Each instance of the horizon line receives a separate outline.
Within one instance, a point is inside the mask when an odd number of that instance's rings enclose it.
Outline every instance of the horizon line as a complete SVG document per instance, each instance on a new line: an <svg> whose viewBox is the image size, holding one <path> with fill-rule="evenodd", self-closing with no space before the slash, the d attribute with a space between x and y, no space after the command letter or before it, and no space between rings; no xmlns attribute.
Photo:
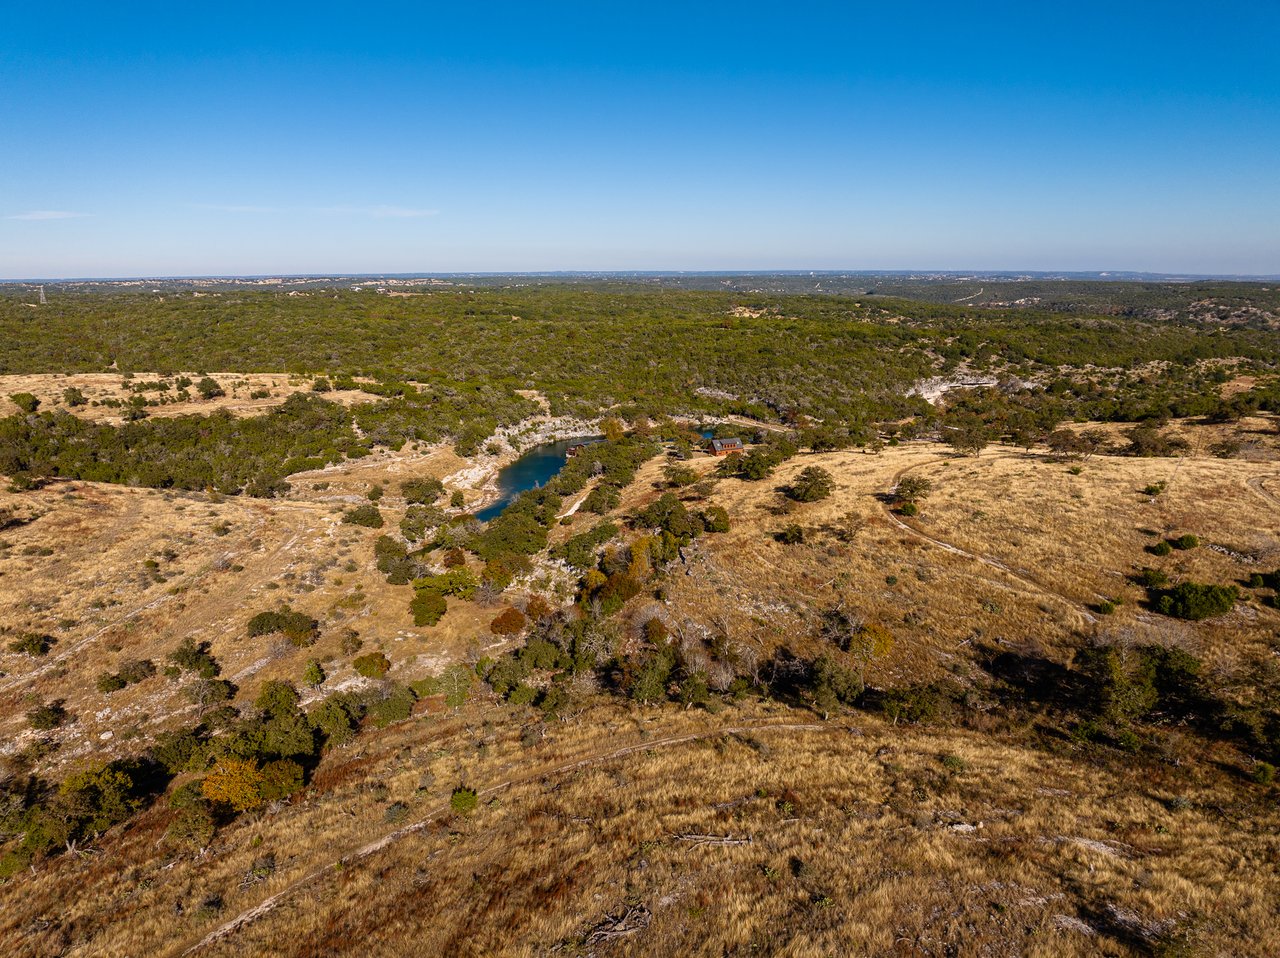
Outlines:
<svg viewBox="0 0 1280 958"><path fill-rule="evenodd" d="M1259 282L1280 281L1280 274L1236 273L1118 269L1027 269L1005 268L970 269L917 267L875 269L859 268L640 269L624 268L598 269L470 270L387 272L348 272L342 271L302 272L141 274L106 276L72 275L53 277L0 277L0 284L32 285L70 283L96 283L240 280L347 280L482 277L617 277L638 276L653 277L710 276L944 276L998 279L1076 277L1088 277L1104 281L1145 278L1176 282L1215 280Z"/></svg>

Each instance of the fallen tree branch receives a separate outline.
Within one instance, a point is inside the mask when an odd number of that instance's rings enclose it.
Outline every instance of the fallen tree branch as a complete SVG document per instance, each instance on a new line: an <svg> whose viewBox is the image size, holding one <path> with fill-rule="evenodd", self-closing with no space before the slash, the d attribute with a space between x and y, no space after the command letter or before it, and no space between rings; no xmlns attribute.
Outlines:
<svg viewBox="0 0 1280 958"><path fill-rule="evenodd" d="M607 915L605 919L595 927L585 941L586 945L597 944L633 934L649 925L652 916L648 908L643 905L636 905L628 908L616 916Z"/></svg>
<svg viewBox="0 0 1280 958"><path fill-rule="evenodd" d="M725 836L689 833L691 834L675 834L671 836L677 840L689 842L695 845L729 846L749 844L754 840L749 836L739 836L725 835Z"/></svg>

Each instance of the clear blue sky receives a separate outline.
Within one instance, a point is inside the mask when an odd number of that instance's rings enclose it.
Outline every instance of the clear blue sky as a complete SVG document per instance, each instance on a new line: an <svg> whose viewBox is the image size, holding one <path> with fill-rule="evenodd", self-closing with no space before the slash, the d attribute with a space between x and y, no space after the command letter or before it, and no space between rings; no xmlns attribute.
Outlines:
<svg viewBox="0 0 1280 958"><path fill-rule="evenodd" d="M0 277L579 269L922 268L1118 269L1280 274L1280 5L1274 2L878 3L522 3L516 4L54 3L7 4L0 40Z"/></svg>

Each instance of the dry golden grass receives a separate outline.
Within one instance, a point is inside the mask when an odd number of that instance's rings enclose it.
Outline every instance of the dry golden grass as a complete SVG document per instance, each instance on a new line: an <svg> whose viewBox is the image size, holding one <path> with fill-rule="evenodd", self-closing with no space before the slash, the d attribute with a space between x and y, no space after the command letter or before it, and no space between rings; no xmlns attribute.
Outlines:
<svg viewBox="0 0 1280 958"><path fill-rule="evenodd" d="M289 807L239 820L204 857L156 855L166 812L152 812L86 859L67 856L0 892L1 933L21 935L18 954L178 954L274 895L275 907L198 950L198 954L536 955L540 954L1021 955L1143 954L1157 941L1186 940L1190 954L1268 955L1280 929L1274 906L1280 891L1276 806L1203 766L1099 768L1066 755L1050 756L975 732L896 727L867 716L802 729L807 720L761 703L711 716L665 709L636 716L605 705L549 729L537 745L520 745L520 716L489 709L404 723L325 760L312 787ZM631 907L648 912L649 925L608 942L587 943L593 931ZM448 792L461 781L488 792L470 817L448 812ZM384 823L386 806L399 800L410 809L401 827ZM374 852L337 864L346 855L389 834L394 838ZM269 853L275 871L247 884L244 878ZM751 841L723 846L679 838L690 834Z"/></svg>
<svg viewBox="0 0 1280 958"><path fill-rule="evenodd" d="M964 669L967 648L976 641L1034 642L1049 650L1075 648L1084 636L1130 635L1140 641L1177 641L1225 666L1269 650L1280 622L1277 612L1250 601L1220 619L1189 626L1145 610L1143 591L1126 578L1144 565L1164 569L1173 581L1238 582L1252 571L1280 566L1280 513L1268 496L1280 473L1275 463L1206 458L1144 459L1096 456L1081 465L1081 475L1039 453L996 447L975 458L953 456L938 444L912 443L874 455L853 451L796 457L763 482L720 481L710 500L727 508L734 522L730 533L704 538L692 552L690 574L675 578L668 591L667 615L707 634L750 643L764 652L815 631L818 612L841 604L889 627L898 638L894 651L868 674L879 685ZM906 473L931 478L935 488L916 519L904 520L892 514L882 498ZM836 479L833 497L813 504L791 504L776 491L811 464L827 469ZM1159 558L1144 551L1162 538L1189 532L1201 537L1201 547ZM806 543L788 546L775 541L772 534L791 522L806 529ZM1153 500L1140 490L1159 479L1169 481L1168 491ZM1122 603L1113 615L1101 615L1096 606L1108 598Z"/></svg>
<svg viewBox="0 0 1280 958"><path fill-rule="evenodd" d="M535 735L540 717L480 699L458 714L429 715L361 738L324 759L307 790L286 806L240 818L199 857L162 842L171 813L161 803L80 856L67 854L0 888L0 935L18 955L176 955L276 895L276 906L198 951L202 954L425 954L1130 955L1176 944L1194 955L1271 955L1280 936L1280 847L1276 795L1237 777L1240 755L1188 736L1176 765L1146 757L1107 761L1064 742L1050 755L1011 732L893 726L861 714L805 730L813 716L756 700L721 711L629 710L599 702ZM1189 626L1147 613L1125 575L1146 564L1195 581L1229 582L1280 564L1280 471L1274 461L1090 459L1075 476L1066 464L1002 447L968 459L916 442L873 455L854 451L793 458L765 482L719 481L709 500L727 507L734 527L687 548L688 572L668 579L664 601L647 604L685 632L750 646L762 660L783 644L811 652L819 613L838 602L892 628L897 644L867 675L879 687L974 673L974 644L1036 644L1058 659L1096 634L1184 644L1221 669L1271 652L1280 614L1250 601L1223 618ZM461 462L445 450L405 451L296 477L290 498L270 503L65 482L0 501L41 517L0 534L0 627L51 631L59 642L44 661L0 651L0 730L8 753L22 748L28 696L66 698L76 720L42 770L136 751L156 728L188 718L179 688L160 676L107 697L93 690L94 677L128 658L161 658L185 635L208 640L246 705L265 678L297 678L307 657L331 660L329 689L354 681L337 634L350 625L395 662L392 678L415 678L494 640L485 627L498 609L458 603L435 629L412 628L406 587L388 587L372 564L376 531L341 525L339 513L381 482L389 531L401 516L397 482L412 475L457 476ZM246 619L282 598L324 622L321 640L312 650L243 635ZM905 473L931 477L935 491L914 520L892 517L880 497ZM832 471L838 492L820 503L788 505L775 490L810 464ZM619 513L659 496L662 461L643 465ZM1201 547L1160 559L1143 551L1154 535L1198 534ZM472 816L451 815L447 796L458 783L489 790ZM806 544L784 547L771 534L791 521L806 528ZM635 930L603 941L597 933L629 910ZM679 834L752 839L728 846L680 840ZM142 562L174 549L157 584ZM1092 608L1103 597L1124 600L1110 617ZM1158 479L1170 484L1154 501L1139 490ZM599 521L580 515L554 541ZM403 822L385 820L393 802L407 806Z"/></svg>
<svg viewBox="0 0 1280 958"><path fill-rule="evenodd" d="M363 642L362 652L383 650L393 663L393 676L405 681L436 672L474 647L493 653L502 645L487 629L499 608L455 601L435 628L415 628L409 609L411 587L389 585L375 567L372 545L381 532L395 533L405 507L397 492L403 478L453 474L461 460L449 449L372 456L336 467L290 477L294 492L283 500L260 500L63 481L20 495L0 492L0 505L39 518L0 534L7 547L0 556L0 754L14 754L35 740L23 717L35 700L63 699L77 721L49 734L61 747L45 759L44 771L87 760L104 760L133 751L158 728L193 720L194 710L184 697L183 684L158 676L109 695L96 691L96 677L131 659L153 659L159 667L183 638L209 642L225 676L241 687L237 704L251 703L263 681L276 678L298 681L308 658L320 658L329 676L324 691L360 682L341 650L341 632L354 627ZM285 602L313 616L323 625L317 645L299 649L280 637L247 638L245 627L250 616ZM340 523L343 509L367 501L364 492L377 483L388 489L380 505L387 525L376 530ZM34 658L7 649L14 635L27 631L48 633L57 640L47 657Z"/></svg>

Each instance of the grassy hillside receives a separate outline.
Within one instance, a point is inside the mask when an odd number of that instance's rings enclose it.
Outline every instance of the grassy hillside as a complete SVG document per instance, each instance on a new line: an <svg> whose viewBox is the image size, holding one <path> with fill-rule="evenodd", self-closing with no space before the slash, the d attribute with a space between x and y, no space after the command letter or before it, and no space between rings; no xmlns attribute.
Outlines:
<svg viewBox="0 0 1280 958"><path fill-rule="evenodd" d="M512 368L453 331L429 297L309 300L254 293L210 327L206 300L86 299L56 320L85 356L131 303L139 308L138 373L15 371L0 434L0 935L18 955L176 954L825 954L1269 955L1274 942L1280 749L1280 440L1272 344L1251 333L1026 314L997 321L961 306L889 313L832 298L748 305L728 294L557 288L439 294L493 312L469 319ZM494 473L531 444L600 431L605 437L487 524L473 514L495 498ZM274 310L295 320L301 357L327 332L365 362L289 370ZM426 348L420 336L481 367L410 376L387 369ZM343 344L342 324L386 310L387 337ZM700 426L744 440L744 453L721 458L704 452ZM571 341L591 329L577 367L528 332ZM9 363L52 347L5 340ZM954 386L981 370L999 371L996 386ZM809 405L756 403L770 389ZM906 396L919 375L940 388Z"/></svg>

